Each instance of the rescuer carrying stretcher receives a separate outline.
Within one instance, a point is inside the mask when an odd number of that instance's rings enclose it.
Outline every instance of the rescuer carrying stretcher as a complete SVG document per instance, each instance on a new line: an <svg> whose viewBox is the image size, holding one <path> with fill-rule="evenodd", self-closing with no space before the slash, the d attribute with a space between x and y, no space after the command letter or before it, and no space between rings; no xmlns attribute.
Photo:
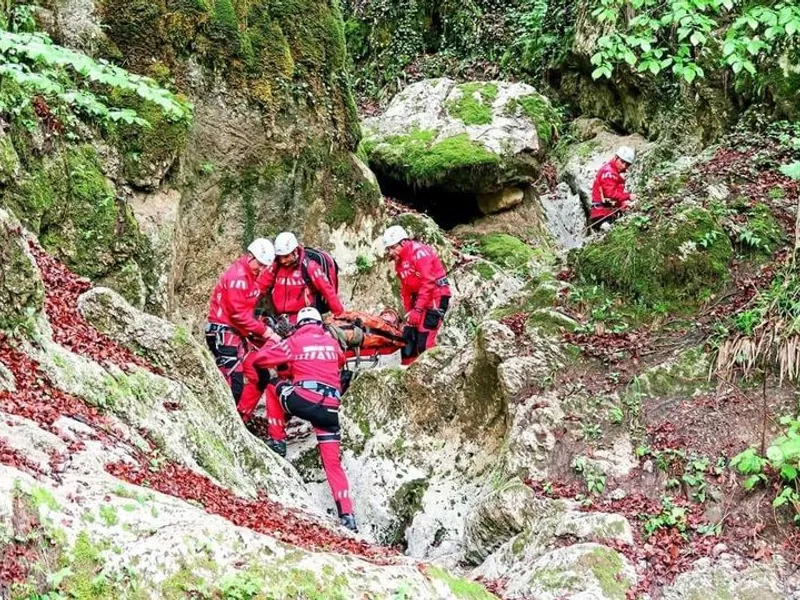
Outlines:
<svg viewBox="0 0 800 600"><path fill-rule="evenodd" d="M401 226L391 226L382 237L388 257L394 260L405 316L404 322L392 309L377 315L346 311L338 296L338 266L329 253L301 246L292 232L279 233L274 244L261 237L248 246L248 251L222 274L212 294L205 337L218 367L229 383L241 417L247 424L265 391L268 428L267 446L280 455L286 457L286 418L292 415L312 423L317 438L321 458L342 525L357 532L347 478L341 466L339 414L341 396L350 381L343 368L348 358L355 358L357 365L364 353L387 354L401 350L404 365L414 361L422 352L435 346L451 296L445 269L434 248L412 239ZM256 316L256 306L264 296L270 299L276 314L265 319ZM324 324L321 312L334 313Z"/></svg>

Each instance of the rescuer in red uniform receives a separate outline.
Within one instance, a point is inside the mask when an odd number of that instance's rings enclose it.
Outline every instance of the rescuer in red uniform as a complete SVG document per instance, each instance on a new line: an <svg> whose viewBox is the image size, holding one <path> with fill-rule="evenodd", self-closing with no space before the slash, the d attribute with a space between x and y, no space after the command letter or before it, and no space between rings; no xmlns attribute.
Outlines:
<svg viewBox="0 0 800 600"><path fill-rule="evenodd" d="M636 196L626 191L624 174L635 161L635 149L623 145L617 151L614 157L600 168L595 178L592 190L592 202L590 214L590 224L593 229L608 229L613 221L635 204Z"/></svg>

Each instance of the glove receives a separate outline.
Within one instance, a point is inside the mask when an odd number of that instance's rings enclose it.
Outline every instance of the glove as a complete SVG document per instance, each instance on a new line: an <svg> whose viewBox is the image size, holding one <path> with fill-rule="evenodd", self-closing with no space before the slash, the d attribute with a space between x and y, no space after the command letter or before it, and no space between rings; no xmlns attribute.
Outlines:
<svg viewBox="0 0 800 600"><path fill-rule="evenodd" d="M268 326L263 336L265 340L271 343L276 344L281 342L282 338L278 335L277 335L275 331Z"/></svg>
<svg viewBox="0 0 800 600"><path fill-rule="evenodd" d="M407 325L416 328L418 328L421 323L422 319L422 313L421 309L415 308L406 314L405 319Z"/></svg>
<svg viewBox="0 0 800 600"><path fill-rule="evenodd" d="M262 346L265 342L265 338L269 330L268 328L266 333L261 335L251 332L247 335L248 340L258 347Z"/></svg>
<svg viewBox="0 0 800 600"><path fill-rule="evenodd" d="M275 325L274 329L276 334L283 338L287 337L291 334L292 326L288 319L286 315L282 315L278 320Z"/></svg>

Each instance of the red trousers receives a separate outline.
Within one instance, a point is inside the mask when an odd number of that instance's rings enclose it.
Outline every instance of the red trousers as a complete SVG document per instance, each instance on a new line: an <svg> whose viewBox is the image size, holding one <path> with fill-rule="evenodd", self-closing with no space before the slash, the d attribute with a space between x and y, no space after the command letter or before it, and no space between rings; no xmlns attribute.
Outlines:
<svg viewBox="0 0 800 600"><path fill-rule="evenodd" d="M262 391L266 388L266 408L268 423L268 437L279 442L286 439L285 427L286 415L292 415L312 423L317 440L321 460L337 509L339 516L353 513L348 480L341 464L340 452L339 399L307 390L300 390L287 381L270 381L264 386L265 379L263 372L255 374L253 379L247 371L253 367L246 363L245 372L248 381L238 407L240 413L245 421L249 420L260 398Z"/></svg>

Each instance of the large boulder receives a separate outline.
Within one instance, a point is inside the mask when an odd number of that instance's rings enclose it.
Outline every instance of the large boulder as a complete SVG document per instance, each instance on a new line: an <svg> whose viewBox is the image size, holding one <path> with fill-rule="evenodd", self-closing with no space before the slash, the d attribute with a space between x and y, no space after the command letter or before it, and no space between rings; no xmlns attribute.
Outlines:
<svg viewBox="0 0 800 600"><path fill-rule="evenodd" d="M788 592L777 572L769 563L754 564L744 559L730 555L721 555L717 561L704 557L697 561L689 571L681 574L668 586L663 591L663 600L693 600L697 598L729 598L733 600L744 600L755 598L766 600L778 600L789 596Z"/></svg>
<svg viewBox="0 0 800 600"><path fill-rule="evenodd" d="M610 513L589 513L580 511L577 503L537 497L531 488L515 477L496 490L491 490L477 501L466 518L465 535L465 558L468 563L479 565L475 573L491 579L505 578L560 546L565 539L577 542L608 540L620 544L632 545L633 541L632 527L624 516Z"/></svg>
<svg viewBox="0 0 800 600"><path fill-rule="evenodd" d="M509 575L504 597L511 599L535 598L539 600L556 600L562 598L591 598L595 600L625 600L627 592L638 581L633 567L623 555L605 546L594 543L582 543L553 550L527 566Z"/></svg>
<svg viewBox="0 0 800 600"><path fill-rule="evenodd" d="M362 145L371 166L378 174L417 188L436 188L454 192L477 194L499 194L483 196L480 207L490 212L518 203L523 198L516 192L502 190L533 182L537 178L543 157L553 140L558 119L548 100L529 85L496 81L461 84L445 78L427 80L410 85L394 98L384 114L363 121L364 138Z"/></svg>
<svg viewBox="0 0 800 600"><path fill-rule="evenodd" d="M460 588L482 593L470 597L490 599L494 597L478 586L436 568L425 574L417 565L399 558L394 564L382 566L355 556L328 551L312 551L283 543L272 537L238 526L222 517L206 513L202 507L140 487L124 484L102 470L102 464L79 457L80 468L65 472L58 486L48 481L38 481L12 467L0 464L0 527L9 534L10 549L22 552L23 561L59 566L60 570L48 570L47 588L32 568L27 579L17 582L13 589L23 598L41 589L71 597L146 598L184 598L193 596L239 598L263 597L280 598L387 598L406 597L456 600ZM61 451L55 435L36 441Z"/></svg>

